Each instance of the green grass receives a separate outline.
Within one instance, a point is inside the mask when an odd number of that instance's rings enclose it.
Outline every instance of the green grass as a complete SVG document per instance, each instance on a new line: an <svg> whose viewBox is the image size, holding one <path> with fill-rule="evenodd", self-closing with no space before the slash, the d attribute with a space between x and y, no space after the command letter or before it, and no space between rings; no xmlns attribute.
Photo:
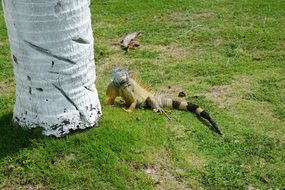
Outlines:
<svg viewBox="0 0 285 190"><path fill-rule="evenodd" d="M14 125L11 120L15 95L15 90L6 29L3 16L0 17L0 174L0 189L109 189L184 189L188 187L194 189L285 189L285 183L285 55L285 4L283 0L268 1L227 1L163 0L159 1L151 0L141 1L137 0L113 1L100 0L92 2L91 9L96 46L97 84L104 114L100 122L100 127L73 134L59 140L41 136L41 130L26 130ZM131 114L124 113L119 106L109 107L105 105L105 90L109 81L111 69L120 65L128 66L135 78L150 89L154 91L172 86L181 88L188 93L188 99L207 109L215 118L224 134L222 138L214 134L192 114L175 110L170 112L171 123L165 118L148 110L137 110ZM141 47L126 54L118 47L113 46L113 42L119 42L122 36L132 31L143 31L140 41ZM197 99L189 98L198 95Z"/></svg>

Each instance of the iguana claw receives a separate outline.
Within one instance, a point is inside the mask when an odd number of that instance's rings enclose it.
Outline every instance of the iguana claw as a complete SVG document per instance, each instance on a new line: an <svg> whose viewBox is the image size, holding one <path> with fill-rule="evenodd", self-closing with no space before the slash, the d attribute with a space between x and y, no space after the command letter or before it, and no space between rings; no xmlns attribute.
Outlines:
<svg viewBox="0 0 285 190"><path fill-rule="evenodd" d="M161 114L161 110L159 109L153 109L153 112L157 112L156 113L160 112Z"/></svg>
<svg viewBox="0 0 285 190"><path fill-rule="evenodd" d="M167 114L164 109L160 108L156 108L152 110L157 113L163 114L170 120L171 120L169 116Z"/></svg>

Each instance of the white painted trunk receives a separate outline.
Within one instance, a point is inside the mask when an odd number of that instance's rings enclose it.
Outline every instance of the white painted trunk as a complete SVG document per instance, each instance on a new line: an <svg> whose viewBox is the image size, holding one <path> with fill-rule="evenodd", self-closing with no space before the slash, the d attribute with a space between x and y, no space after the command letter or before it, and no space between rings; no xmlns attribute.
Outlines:
<svg viewBox="0 0 285 190"><path fill-rule="evenodd" d="M14 109L14 120L22 126L30 128L43 127L45 136L52 135L58 137L65 135L71 130L82 129L96 125L101 114L101 108L95 84L95 68L93 46L93 36L91 24L91 18L89 6L91 0L2 0L3 8L9 36L9 40L11 48L16 84L16 103Z"/></svg>

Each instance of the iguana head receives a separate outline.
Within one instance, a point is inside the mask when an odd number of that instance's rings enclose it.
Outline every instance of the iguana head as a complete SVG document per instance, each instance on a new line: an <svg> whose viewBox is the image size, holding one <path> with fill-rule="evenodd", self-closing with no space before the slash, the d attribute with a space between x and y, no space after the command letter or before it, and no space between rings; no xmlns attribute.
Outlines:
<svg viewBox="0 0 285 190"><path fill-rule="evenodd" d="M117 67L112 70L112 74L111 81L117 86L119 86L129 81L129 77L128 68L124 67Z"/></svg>

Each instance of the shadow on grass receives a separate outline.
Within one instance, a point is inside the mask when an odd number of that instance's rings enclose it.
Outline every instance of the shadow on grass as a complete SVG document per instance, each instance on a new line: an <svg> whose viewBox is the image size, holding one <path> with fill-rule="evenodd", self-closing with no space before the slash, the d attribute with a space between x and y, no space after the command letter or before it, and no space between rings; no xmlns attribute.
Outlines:
<svg viewBox="0 0 285 190"><path fill-rule="evenodd" d="M0 159L1 159L7 156L14 154L18 152L22 149L30 147L32 143L31 140L35 139L39 139L42 138L41 132L42 131L37 129L33 130L22 128L14 124L12 120L13 113L11 112L0 115Z"/></svg>

